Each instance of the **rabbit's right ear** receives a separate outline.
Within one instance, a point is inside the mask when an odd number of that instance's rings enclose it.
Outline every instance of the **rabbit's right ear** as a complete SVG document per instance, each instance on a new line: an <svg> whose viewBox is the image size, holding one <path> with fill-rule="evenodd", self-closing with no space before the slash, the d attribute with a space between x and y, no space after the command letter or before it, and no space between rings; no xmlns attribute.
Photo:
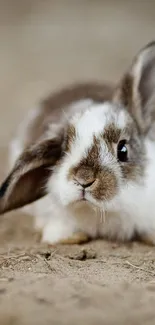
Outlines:
<svg viewBox="0 0 155 325"><path fill-rule="evenodd" d="M139 128L140 132L146 134L155 122L155 41L148 44L142 49L140 51L134 59L130 67L122 79L119 85L114 94L114 101L121 103L125 107L127 108L130 113L134 118Z"/></svg>
<svg viewBox="0 0 155 325"><path fill-rule="evenodd" d="M52 168L61 157L62 149L62 139L56 139L45 140L35 145L24 151L21 155L17 160L13 169L3 183L0 188L0 214L4 213L11 210L21 207L34 201L40 198L46 194L46 182L48 178L52 172Z"/></svg>

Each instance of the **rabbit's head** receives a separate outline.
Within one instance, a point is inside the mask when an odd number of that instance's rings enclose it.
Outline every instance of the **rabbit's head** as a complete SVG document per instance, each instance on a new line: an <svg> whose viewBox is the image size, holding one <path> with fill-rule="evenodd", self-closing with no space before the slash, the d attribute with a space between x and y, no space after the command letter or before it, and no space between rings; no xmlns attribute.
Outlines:
<svg viewBox="0 0 155 325"><path fill-rule="evenodd" d="M55 196L62 205L67 206L71 204L90 203L101 208L107 202L114 198L126 183L130 181L140 182L143 176L145 167L145 153L143 140L135 121L126 109L119 104L106 102L101 104L94 104L85 111L75 114L69 121L65 134L63 146L63 153L61 158L55 168L53 173L49 179L48 186L48 192Z"/></svg>

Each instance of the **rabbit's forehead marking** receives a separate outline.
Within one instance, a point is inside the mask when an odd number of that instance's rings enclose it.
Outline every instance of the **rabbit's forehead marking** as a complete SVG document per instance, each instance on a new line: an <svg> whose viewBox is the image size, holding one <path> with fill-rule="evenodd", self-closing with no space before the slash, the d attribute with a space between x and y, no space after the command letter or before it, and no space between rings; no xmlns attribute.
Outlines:
<svg viewBox="0 0 155 325"><path fill-rule="evenodd" d="M80 113L75 114L71 120L71 124L75 127L76 131L76 137L79 138L85 138L83 137L89 138L94 136L92 135L98 135L102 132L103 132L106 127L111 124L115 125L115 127L121 129L125 128L128 119L128 115L126 111L120 107L115 105L115 104L107 102L100 104L95 104L88 109L83 113L78 112Z"/></svg>

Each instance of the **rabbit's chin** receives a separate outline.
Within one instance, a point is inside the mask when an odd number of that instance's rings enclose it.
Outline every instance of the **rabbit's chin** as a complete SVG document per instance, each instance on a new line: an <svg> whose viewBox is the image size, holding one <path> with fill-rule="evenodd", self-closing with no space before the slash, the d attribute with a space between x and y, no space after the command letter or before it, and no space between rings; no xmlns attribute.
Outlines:
<svg viewBox="0 0 155 325"><path fill-rule="evenodd" d="M91 197L92 198L77 200L73 201L68 204L65 208L68 210L70 210L70 212L74 214L74 213L78 214L85 213L92 211L92 212L95 211L95 212L99 210L101 211L101 210L105 211L105 206L104 202L97 201Z"/></svg>
<svg viewBox="0 0 155 325"><path fill-rule="evenodd" d="M91 209L89 208L95 209L96 206L90 201L86 199L80 199L82 200L77 200L70 203L69 202L68 209L69 209L73 211L78 211L84 209L88 209L86 208Z"/></svg>

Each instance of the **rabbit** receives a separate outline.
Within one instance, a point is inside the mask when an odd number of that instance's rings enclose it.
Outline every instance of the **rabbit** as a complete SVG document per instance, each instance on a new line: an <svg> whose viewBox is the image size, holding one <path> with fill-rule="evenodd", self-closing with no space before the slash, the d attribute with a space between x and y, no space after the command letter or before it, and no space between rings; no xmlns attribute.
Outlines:
<svg viewBox="0 0 155 325"><path fill-rule="evenodd" d="M2 214L17 208L24 207L36 217L36 227L42 231L42 241L52 244L62 243L69 244L79 244L95 238L102 238L120 241L129 241L136 237L148 244L155 245L155 202L154 198L155 182L155 64L155 42L151 42L141 49L135 57L127 71L116 85L89 84L74 85L50 96L37 108L32 112L27 121L22 124L18 134L11 147L10 172L0 187L0 213Z"/></svg>

